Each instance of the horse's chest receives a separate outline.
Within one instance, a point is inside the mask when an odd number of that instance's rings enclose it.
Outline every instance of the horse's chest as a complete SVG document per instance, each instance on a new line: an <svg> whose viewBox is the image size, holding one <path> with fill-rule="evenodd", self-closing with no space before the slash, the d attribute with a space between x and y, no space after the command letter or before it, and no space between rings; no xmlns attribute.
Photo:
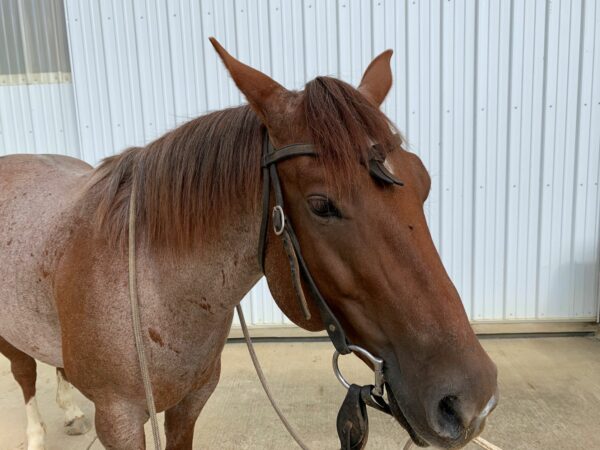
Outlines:
<svg viewBox="0 0 600 450"><path fill-rule="evenodd" d="M181 400L187 394L200 388L214 376L214 372L219 366L221 354L226 341L232 318L232 313L210 316L206 312L199 314L201 320L197 317L177 324L174 328L155 323L147 328L148 346L151 362L153 377L159 387L157 401L165 406L174 404Z"/></svg>

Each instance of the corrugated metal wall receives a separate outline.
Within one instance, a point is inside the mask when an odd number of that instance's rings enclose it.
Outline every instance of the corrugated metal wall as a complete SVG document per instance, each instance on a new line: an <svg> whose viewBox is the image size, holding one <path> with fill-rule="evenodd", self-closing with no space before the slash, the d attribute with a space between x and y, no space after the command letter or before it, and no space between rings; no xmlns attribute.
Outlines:
<svg viewBox="0 0 600 450"><path fill-rule="evenodd" d="M473 320L556 319L589 319L596 316L598 297L599 250L600 96L600 3L592 0L519 0L357 1L277 0L250 1L66 0L66 6L81 156L93 163L130 145L141 145L197 114L244 102L206 39L214 34L232 53L290 88L301 88L306 81L319 74L330 74L356 84L373 56L386 48L395 48L393 63L395 85L384 107L387 114L404 131L414 151L422 157L433 178L433 188L426 209L434 240ZM262 281L244 304L252 324L276 324L285 322Z"/></svg>
<svg viewBox="0 0 600 450"><path fill-rule="evenodd" d="M64 83L42 84L0 85L0 156L13 153L60 153L75 157L80 157L77 130L77 121L73 91L73 85L69 82Z"/></svg>
<svg viewBox="0 0 600 450"><path fill-rule="evenodd" d="M67 39L62 0L47 0L43 2L16 0L1 0L0 5L0 155L11 153L63 153L79 157L79 146L73 87L70 80Z"/></svg>

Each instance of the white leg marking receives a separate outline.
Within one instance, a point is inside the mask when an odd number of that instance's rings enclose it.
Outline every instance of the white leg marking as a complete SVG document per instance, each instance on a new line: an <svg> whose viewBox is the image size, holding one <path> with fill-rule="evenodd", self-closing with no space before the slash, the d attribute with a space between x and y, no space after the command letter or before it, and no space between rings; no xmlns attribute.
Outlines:
<svg viewBox="0 0 600 450"><path fill-rule="evenodd" d="M36 400L34 395L26 404L27 426L27 450L44 450L45 430L45 426L42 421L38 409Z"/></svg>
<svg viewBox="0 0 600 450"><path fill-rule="evenodd" d="M73 387L62 375L60 371L57 371L57 391L56 400L58 404L65 412L65 425L67 434L75 435L87 432L90 428L90 424L84 416L84 414L75 402L72 395Z"/></svg>

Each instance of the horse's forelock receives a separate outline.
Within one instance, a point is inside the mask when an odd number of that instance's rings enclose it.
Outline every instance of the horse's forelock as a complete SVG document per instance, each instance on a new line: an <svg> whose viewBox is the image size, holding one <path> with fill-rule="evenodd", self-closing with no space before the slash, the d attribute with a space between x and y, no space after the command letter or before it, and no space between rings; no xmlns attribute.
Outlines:
<svg viewBox="0 0 600 450"><path fill-rule="evenodd" d="M369 160L369 150L372 144L379 143L379 147L386 152L392 151L397 145L397 136L398 132L379 108L364 97L359 91L343 81L329 77L318 77L306 85L304 101L304 114L311 138L316 147L327 174L332 177L338 187L344 189L350 187L358 171L365 169L360 165Z"/></svg>

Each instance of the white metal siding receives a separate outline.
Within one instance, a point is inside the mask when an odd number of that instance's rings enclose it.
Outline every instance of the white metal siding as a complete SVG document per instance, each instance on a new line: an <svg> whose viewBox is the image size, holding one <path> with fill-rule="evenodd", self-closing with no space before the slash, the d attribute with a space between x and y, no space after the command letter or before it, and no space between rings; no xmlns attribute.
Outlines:
<svg viewBox="0 0 600 450"><path fill-rule="evenodd" d="M91 164L130 145L141 145L183 122L202 113L244 102L206 38L214 34L239 59L269 74L288 88L300 88L316 75L330 74L357 85L365 67L378 52L393 47L395 84L383 109L407 136L413 150L422 157L434 180L426 210L434 240L472 320L550 319L589 319L595 317L598 300L599 243L600 67L600 2L589 0L518 0L362 1L272 0L268 1L174 0L66 0L66 7L81 154ZM252 324L277 324L285 321L261 281L244 304ZM0 120L13 110L3 104ZM17 151L5 145L2 151Z"/></svg>
<svg viewBox="0 0 600 450"><path fill-rule="evenodd" d="M42 84L0 85L0 156L12 153L60 153L75 157L80 157L73 87L71 83L57 83L53 84Z"/></svg>

